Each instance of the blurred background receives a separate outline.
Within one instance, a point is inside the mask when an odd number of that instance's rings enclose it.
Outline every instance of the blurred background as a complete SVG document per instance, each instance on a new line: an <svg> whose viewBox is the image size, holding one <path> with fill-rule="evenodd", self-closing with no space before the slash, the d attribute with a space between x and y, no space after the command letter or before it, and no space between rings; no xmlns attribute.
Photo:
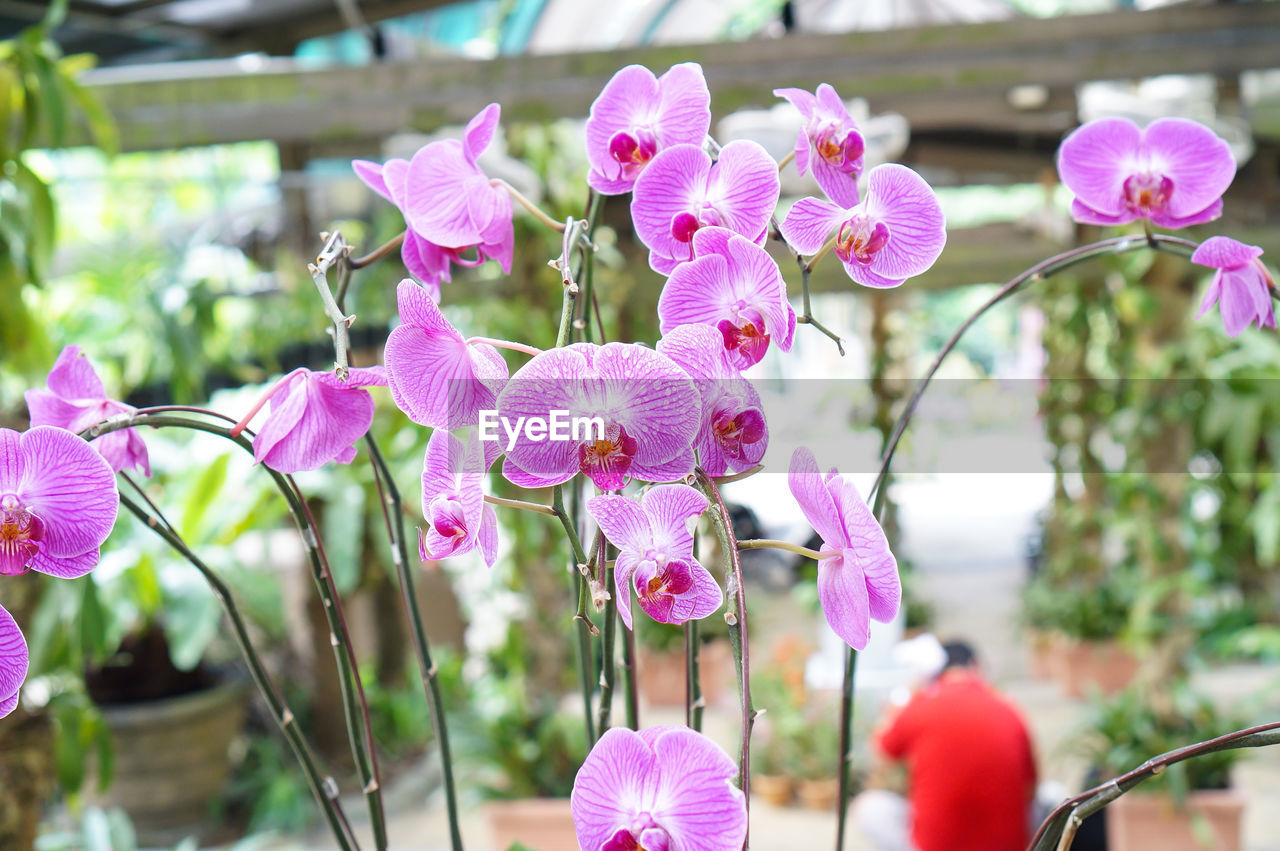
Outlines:
<svg viewBox="0 0 1280 851"><path fill-rule="evenodd" d="M1280 253L1280 3L1068 0L618 0L607 7L579 0L123 0L1 0L0 18L0 426L26 428L25 389L40 385L63 345L82 345L113 395L132 404L202 404L239 418L282 371L333 365L327 323L305 266L334 227L363 253L403 230L401 216L353 177L350 160L408 156L429 139L451 136L487 102L502 103L502 133L481 162L558 217L583 215L586 193L582 125L589 104L618 67L700 61L710 86L716 139L755 138L780 159L792 146L800 119L771 89L833 83L867 135L869 163L903 161L937 187L949 225L948 245L936 267L894 291L861 290L831 261L814 271L814 316L844 338L846 353L802 325L791 357L769 356L751 372L772 408L776 444L805 443L867 490L903 399L956 327L1004 281L1046 256L1107 234L1071 223L1053 157L1063 135L1090 118L1187 116L1229 141L1240 165L1221 219L1188 236L1226 235ZM1097 261L1031 286L978 322L946 364L896 459L884 524L903 568L907 605L860 658L855 773L866 772L870 729L916 674L894 645L921 631L973 641L989 678L1020 705L1035 734L1041 776L1071 793L1173 747L1275 716L1280 636L1280 339L1269 329L1227 338L1216 315L1192 320L1209 275L1179 258L1142 252ZM0 601L24 626L33 660L21 711L0 722L0 848L329 847L308 788L249 681L216 601L194 572L135 522L121 519L94 573L75 582L6 576ZM463 789L467 847L563 849L573 841L530 834L540 811L516 809L514 834L493 802L566 797L586 748L574 706L569 585L560 538L543 517L506 513L498 565L465 558L422 566L419 593L440 662ZM146 489L234 590L291 705L361 817L325 620L287 514L250 459L212 439L147 433L155 474ZM820 616L812 564L757 551L747 561L757 706L756 769L784 790L752 808L753 848L793 849L796 836L832 837L840 646ZM366 462L298 477L321 520L350 616L383 759L396 848L447 847L438 761ZM516 268L460 270L443 292L445 314L471 333L551 345L559 306L558 237L518 215ZM604 205L596 287L609 338L654 341L659 278L629 229L627 197ZM1169 772L1164 795L1230 784L1244 813L1238 846L1279 850L1280 754ZM805 542L811 533L783 486L788 450L770 451L765 474L725 487L743 535ZM683 632L644 621L638 629L642 724L683 721ZM396 254L352 278L353 362L371 366L395 318L394 284L406 274ZM733 671L718 615L702 629L708 731L730 750L736 743ZM375 428L412 510L427 436L379 393ZM788 167L782 203L817 191ZM781 249L776 254L798 306L799 272Z"/></svg>

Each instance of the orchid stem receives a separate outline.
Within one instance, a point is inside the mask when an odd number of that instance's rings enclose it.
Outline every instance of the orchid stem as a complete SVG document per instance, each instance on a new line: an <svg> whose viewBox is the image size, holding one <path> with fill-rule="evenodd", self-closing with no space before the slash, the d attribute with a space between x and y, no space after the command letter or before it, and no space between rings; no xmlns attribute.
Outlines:
<svg viewBox="0 0 1280 851"><path fill-rule="evenodd" d="M335 350L335 370L339 379L345 380L348 373L349 328L356 317L346 315L339 307L328 284L327 273L334 264L345 259L348 248L339 232L335 231L328 235L316 262L307 267L319 292L326 314L331 319Z"/></svg>
<svg viewBox="0 0 1280 851"><path fill-rule="evenodd" d="M804 265L804 270L811 273L817 264L834 246L837 240L838 236L831 236L821 247Z"/></svg>
<svg viewBox="0 0 1280 851"><path fill-rule="evenodd" d="M596 573L598 580L610 594L604 608L601 643L602 651L597 736L603 735L610 727L613 694L616 677L615 643L617 603L613 580L614 567L607 565L607 547L600 545ZM597 537L602 537L602 533L597 533Z"/></svg>
<svg viewBox="0 0 1280 851"><path fill-rule="evenodd" d="M248 412L230 428L230 435L235 438L242 433L257 414L278 391L283 387L287 380L293 373L291 372L280 378L259 398ZM165 410L181 410L173 406L166 406Z"/></svg>
<svg viewBox="0 0 1280 851"><path fill-rule="evenodd" d="M729 475L712 477L717 486L746 479L752 477L764 469L764 464L757 464L746 470L738 473Z"/></svg>
<svg viewBox="0 0 1280 851"><path fill-rule="evenodd" d="M264 466L289 507L311 564L314 580L324 604L342 688L350 744L362 781L376 838L380 836L385 844L385 817L382 810L381 785L371 725L353 660L350 641L340 603L335 594L317 529L306 505L292 478ZM140 426L185 428L217 435L234 443L252 455L252 442L242 434L236 435L227 427L171 414L139 414L103 421L81 433L87 440L122 429ZM361 715L364 723L364 737L360 733ZM207 412L212 416L222 418L218 413Z"/></svg>
<svg viewBox="0 0 1280 851"><path fill-rule="evenodd" d="M505 188L513 199L519 203L537 219L542 223L557 232L563 233L566 229L566 225L556 220L540 208L531 200L525 196L509 183L499 178L495 178L490 181L491 185Z"/></svg>
<svg viewBox="0 0 1280 851"><path fill-rule="evenodd" d="M384 457L371 434L366 434L365 439L379 495L392 555L412 635L422 681L439 747L452 851L463 851L451 752L437 668L431 654L414 586L411 556L404 530L404 514L401 508L401 497Z"/></svg>
<svg viewBox="0 0 1280 851"><path fill-rule="evenodd" d="M628 728L635 730L639 729L638 695L636 665L636 646L634 632L631 628L624 628L623 655L623 667L624 671L626 723Z"/></svg>
<svg viewBox="0 0 1280 851"><path fill-rule="evenodd" d="M579 568L589 561L583 550L576 528L564 508L563 485L556 485L553 489L552 509L560 520L571 546L573 589L578 607L574 617L577 628L576 652L580 683L584 707L584 726L589 750L594 746L596 739L593 715L592 696L594 691L593 664L590 643L591 632L595 627L585 609L585 601L589 600L589 591L586 586L588 581Z"/></svg>
<svg viewBox="0 0 1280 851"><path fill-rule="evenodd" d="M552 516L559 516L554 508L537 503L494 496L485 494L484 501L494 505Z"/></svg>
<svg viewBox="0 0 1280 851"><path fill-rule="evenodd" d="M594 312L601 342L604 342L604 331L594 287L594 235L605 197L591 189L587 208L584 238L588 244L582 246L581 252L582 262L580 274L583 297L583 304L581 326L583 337L587 342L594 342L590 318Z"/></svg>
<svg viewBox="0 0 1280 851"><path fill-rule="evenodd" d="M746 598L740 557L730 515L719 490L710 476L700 467L695 469L695 475L703 491L711 501L714 509L712 515L719 539L730 566L727 592L728 602L725 616L731 644L737 664L739 690L741 701L741 749L739 761L739 786L742 790L749 810L750 794L750 742L755 715L751 700L749 647ZM744 837L743 849L749 848L748 838Z"/></svg>
<svg viewBox="0 0 1280 851"><path fill-rule="evenodd" d="M684 628L686 663L686 725L697 732L701 732L704 702L700 686L700 650L698 621L691 619L685 623ZM699 534L695 528L693 540L693 556L695 560L699 557Z"/></svg>
<svg viewBox="0 0 1280 851"><path fill-rule="evenodd" d="M476 336L466 339L465 345L486 344L499 348L503 348L534 356L541 354L543 350L521 343L499 339L481 336Z"/></svg>
<svg viewBox="0 0 1280 851"><path fill-rule="evenodd" d="M844 670L840 703L841 709L839 735L840 744L838 778L837 824L836 851L843 851L847 820L852 752L855 682L857 651L851 647L845 649Z"/></svg>
<svg viewBox="0 0 1280 851"><path fill-rule="evenodd" d="M778 161L778 171L780 172L795 159L795 153L794 149L786 154L783 158Z"/></svg>
<svg viewBox="0 0 1280 851"><path fill-rule="evenodd" d="M364 268L384 258L401 247L407 235L407 231L403 231L368 254L358 258L347 257L345 264L351 270Z"/></svg>
<svg viewBox="0 0 1280 851"><path fill-rule="evenodd" d="M198 570L209 585L224 610L253 680L300 765L307 782L337 841L347 851L358 848L358 842L341 808L336 784L331 777L322 776L313 753L298 726L296 717L276 688L249 635L246 624L236 604L230 589L221 579L186 543L155 505L143 495L151 509L150 514L121 491L120 503Z"/></svg>
<svg viewBox="0 0 1280 851"><path fill-rule="evenodd" d="M835 551L823 553L802 546L779 540L769 539L749 539L737 541L738 550L771 549L783 550L801 555L814 560L820 560L833 557L841 554Z"/></svg>
<svg viewBox="0 0 1280 851"><path fill-rule="evenodd" d="M834 341L837 347L839 354L842 358L845 354L841 338L823 325L814 318L811 311L809 282L812 264L806 265L798 253L795 258L800 269L802 288L802 299L803 315L797 318L797 322L810 325Z"/></svg>

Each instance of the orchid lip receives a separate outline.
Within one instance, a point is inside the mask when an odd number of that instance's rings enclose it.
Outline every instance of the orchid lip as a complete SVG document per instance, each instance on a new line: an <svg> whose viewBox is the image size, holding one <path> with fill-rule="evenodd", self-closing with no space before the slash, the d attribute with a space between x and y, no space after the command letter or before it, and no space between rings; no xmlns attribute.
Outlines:
<svg viewBox="0 0 1280 851"><path fill-rule="evenodd" d="M0 501L0 575L21 575L30 571L32 561L39 551L45 532L45 524L39 517L25 508L14 494L6 494Z"/></svg>
<svg viewBox="0 0 1280 851"><path fill-rule="evenodd" d="M835 250L840 259L846 263L856 262L865 265L869 264L877 253L889 242L891 235L888 225L859 212L843 223L837 234Z"/></svg>
<svg viewBox="0 0 1280 851"><path fill-rule="evenodd" d="M615 424L607 427L603 439L584 441L579 447L579 469L602 490L619 490L624 486L635 455L639 448L638 442L626 433L623 427Z"/></svg>
<svg viewBox="0 0 1280 851"><path fill-rule="evenodd" d="M1130 211L1143 215L1159 212L1166 208L1174 190L1174 182L1167 176L1153 171L1146 171L1131 175L1125 179L1122 189L1125 204Z"/></svg>

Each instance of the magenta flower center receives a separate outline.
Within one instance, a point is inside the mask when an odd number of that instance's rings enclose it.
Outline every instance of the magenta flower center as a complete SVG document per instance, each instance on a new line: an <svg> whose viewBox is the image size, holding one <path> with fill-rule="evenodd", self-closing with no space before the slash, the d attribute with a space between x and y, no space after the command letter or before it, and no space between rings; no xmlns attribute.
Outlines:
<svg viewBox="0 0 1280 851"><path fill-rule="evenodd" d="M633 132L621 131L614 134L609 140L609 155L622 166L633 165L644 165L656 155L658 146L657 139L651 131L641 128L633 128Z"/></svg>
<svg viewBox="0 0 1280 851"><path fill-rule="evenodd" d="M644 829L619 829L602 847L599 851L670 851L670 838L665 830L655 825ZM652 820L646 817L648 821Z"/></svg>
<svg viewBox="0 0 1280 851"><path fill-rule="evenodd" d="M602 490L618 490L623 487L634 457L638 450L638 442L628 435L620 425L612 424L606 428L604 439L584 441L579 447L579 470L588 477Z"/></svg>
<svg viewBox="0 0 1280 851"><path fill-rule="evenodd" d="M657 603L658 596L677 596L683 594L694 586L694 574L687 563L676 559L668 559L661 554L645 553L649 556L636 569L635 582L641 605Z"/></svg>
<svg viewBox="0 0 1280 851"><path fill-rule="evenodd" d="M1124 202L1131 212L1145 217L1153 213L1158 213L1166 208L1174 189L1173 181L1169 177L1154 171L1148 170L1128 176L1123 183Z"/></svg>
<svg viewBox="0 0 1280 851"><path fill-rule="evenodd" d="M818 155L844 173L857 176L861 171L862 160L865 150L865 144L861 134L854 130L850 130L842 134L840 126L829 124L817 132L813 137L813 144Z"/></svg>
<svg viewBox="0 0 1280 851"><path fill-rule="evenodd" d="M748 408L736 413L726 405L725 409L717 410L712 416L712 427L715 438L724 452L736 461L742 461L745 456L744 448L761 440L765 434L765 420L757 408Z"/></svg>
<svg viewBox="0 0 1280 851"><path fill-rule="evenodd" d="M735 316L731 319L722 319L716 324L727 350L738 354L741 368L746 368L759 362L764 356L770 341L770 334L765 331L763 318L757 311L748 308L735 310Z"/></svg>
<svg viewBox="0 0 1280 851"><path fill-rule="evenodd" d="M837 254L845 263L856 262L863 264L869 264L877 253L889 242L890 232L887 225L868 216L864 213L858 212L842 224L837 234L835 249Z"/></svg>
<svg viewBox="0 0 1280 851"><path fill-rule="evenodd" d="M671 226L671 234L676 241L684 243L691 243L696 232L703 227L724 226L724 219L715 208L708 205L702 205L695 211L687 211L676 214L672 219Z"/></svg>
<svg viewBox="0 0 1280 851"><path fill-rule="evenodd" d="M39 551L45 532L45 523L25 508L13 493L0 497L0 575L20 575L29 571L32 560Z"/></svg>
<svg viewBox="0 0 1280 851"><path fill-rule="evenodd" d="M432 526L439 535L448 538L458 538L465 537L467 532L464 512L461 504L456 495L451 494L435 497L430 506L430 517Z"/></svg>

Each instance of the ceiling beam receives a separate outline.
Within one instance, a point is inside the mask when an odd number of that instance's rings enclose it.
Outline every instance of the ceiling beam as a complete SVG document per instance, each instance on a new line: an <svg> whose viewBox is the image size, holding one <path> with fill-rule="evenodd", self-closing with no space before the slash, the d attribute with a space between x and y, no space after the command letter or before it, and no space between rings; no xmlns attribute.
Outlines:
<svg viewBox="0 0 1280 851"><path fill-rule="evenodd" d="M1009 95L1018 86L1044 86L1049 93L1061 93L1089 80L1140 78L1169 73L1209 72L1227 76L1280 65L1280 2L1206 6L1173 6L1151 11L995 22L870 33L794 36L775 39L549 55L525 55L477 61L453 57L304 71L289 59L269 60L253 71L236 62L202 63L186 68L140 66L95 71L85 76L116 117L125 149L151 149L251 140L302 141L379 140L400 130L430 130L467 120L492 100L502 103L504 121L541 121L583 114L616 69L634 62L659 70L688 59L703 64L717 114L776 103L770 91L781 84L811 88L829 81L846 97L865 96L876 111L890 109L903 113L918 131L978 130L1056 135L1076 124L1074 104L1055 94L1042 109L1018 109Z"/></svg>

